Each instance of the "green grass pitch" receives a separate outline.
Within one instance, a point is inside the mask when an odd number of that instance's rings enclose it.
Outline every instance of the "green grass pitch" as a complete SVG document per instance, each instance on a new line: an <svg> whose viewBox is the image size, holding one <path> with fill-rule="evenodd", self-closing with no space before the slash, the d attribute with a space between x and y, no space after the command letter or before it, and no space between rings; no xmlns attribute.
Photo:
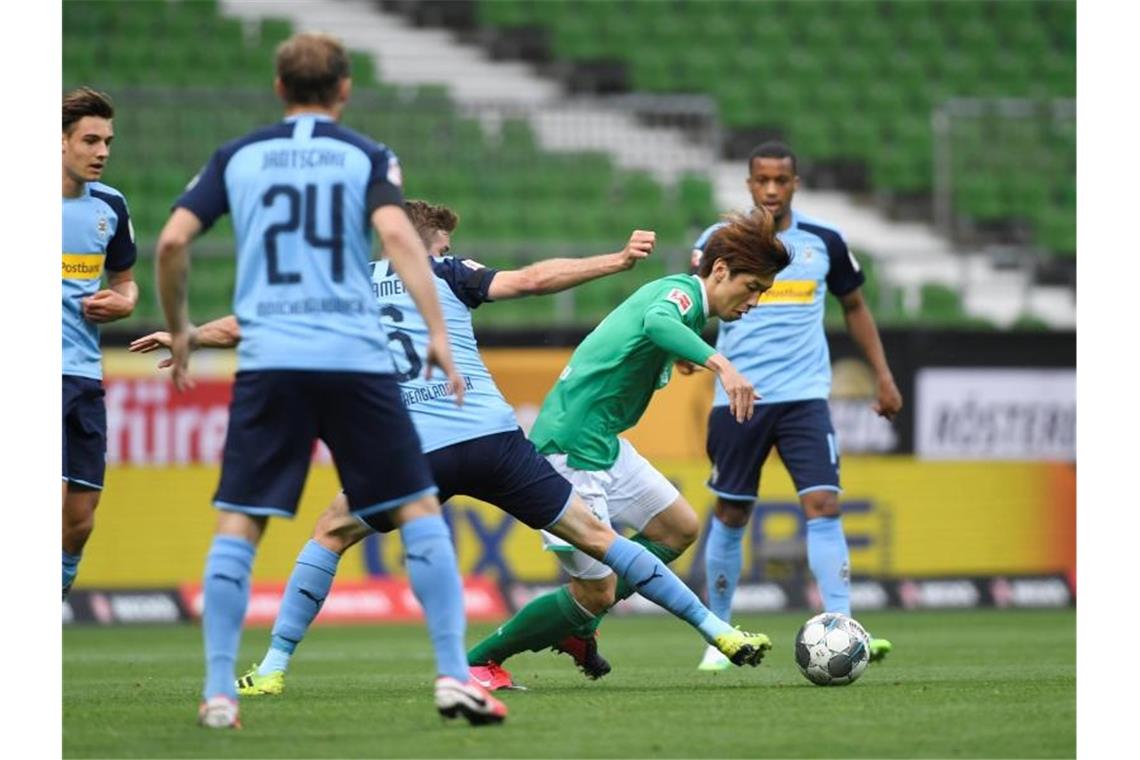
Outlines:
<svg viewBox="0 0 1140 760"><path fill-rule="evenodd" d="M194 725L202 672L200 631L194 626L139 628L66 628L63 639L63 757L248 758L339 757L1074 757L1076 752L1075 610L954 612L866 613L858 617L870 630L893 640L896 651L851 686L821 688L800 677L792 658L792 638L807 614L744 616L733 622L770 634L776 647L761 666L709 675L695 670L704 645L688 626L667 617L611 618L602 627L601 648L615 670L600 682L587 682L563 655L527 653L508 662L517 680L531 690L504 694L511 711L506 725L473 729L461 721L442 723L431 704L432 661L424 629L418 626L316 627L296 655L283 696L244 699L242 731L207 731ZM239 668L259 658L269 637L266 629L250 629L243 636ZM491 628L472 624L467 635L472 643Z"/></svg>

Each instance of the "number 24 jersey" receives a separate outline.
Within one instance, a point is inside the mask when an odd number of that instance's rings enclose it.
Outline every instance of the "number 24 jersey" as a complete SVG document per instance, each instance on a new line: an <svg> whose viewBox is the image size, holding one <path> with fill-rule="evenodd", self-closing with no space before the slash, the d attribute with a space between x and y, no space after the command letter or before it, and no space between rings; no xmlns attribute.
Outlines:
<svg viewBox="0 0 1140 760"><path fill-rule="evenodd" d="M238 370L288 369L390 373L395 369L383 333L377 329L380 309L372 296L369 274L372 236L371 215L381 205L403 203L399 162L391 150L319 114L304 113L257 130L218 149L203 170L191 182L175 205L190 210L207 229L225 213L231 214L237 243L237 271L233 309L242 330Z"/></svg>

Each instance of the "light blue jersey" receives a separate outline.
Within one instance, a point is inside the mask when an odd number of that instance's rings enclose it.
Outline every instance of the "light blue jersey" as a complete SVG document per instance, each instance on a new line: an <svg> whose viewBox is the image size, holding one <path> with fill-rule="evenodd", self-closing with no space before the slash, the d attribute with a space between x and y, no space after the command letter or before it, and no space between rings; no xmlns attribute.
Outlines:
<svg viewBox="0 0 1140 760"><path fill-rule="evenodd" d="M457 407L445 377L437 372L430 381L424 378L428 333L427 326L391 265L386 261L373 263L372 288L380 307L382 324L397 364L397 374L404 402L411 416L425 453L476 438L517 429L519 425L512 408L496 386L480 355L472 324L471 310L488 300L488 290L496 271L471 260L446 256L430 260L456 366L465 379L465 393L462 407Z"/></svg>
<svg viewBox="0 0 1140 760"><path fill-rule="evenodd" d="M823 325L825 299L828 291L840 298L863 285L864 276L840 233L830 226L792 211L792 225L777 236L792 252L791 264L777 275L773 288L762 295L757 305L738 321L720 323L716 347L746 376L761 396L760 404L829 398L831 375L829 352ZM706 228L693 247L703 252L713 232L726 225L719 223ZM723 388L717 383L713 406L725 406L729 403Z"/></svg>
<svg viewBox="0 0 1140 760"><path fill-rule="evenodd" d="M134 265L137 255L133 231L125 199L117 190L97 182L85 183L83 194L77 198L63 198L62 305L62 374L102 380L102 372L98 325L84 319L81 301L99 291L104 270L119 272L129 269Z"/></svg>
<svg viewBox="0 0 1140 760"><path fill-rule="evenodd" d="M224 213L231 213L237 241L237 273L233 308L242 332L238 370L290 369L384 373L394 369L383 335L376 327L380 314L369 284L373 210L384 204L403 204L399 161L389 149L320 115L302 114L255 131L220 148L175 204L193 212L207 228Z"/></svg>

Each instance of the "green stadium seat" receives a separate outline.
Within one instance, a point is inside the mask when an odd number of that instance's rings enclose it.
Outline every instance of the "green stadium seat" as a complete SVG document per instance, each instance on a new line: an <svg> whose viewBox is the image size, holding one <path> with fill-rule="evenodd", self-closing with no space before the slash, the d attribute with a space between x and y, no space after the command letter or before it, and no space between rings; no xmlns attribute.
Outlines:
<svg viewBox="0 0 1140 760"><path fill-rule="evenodd" d="M987 3L982 0L952 0L935 3L935 10L940 21L952 27L959 27L971 23L980 22L984 20Z"/></svg>
<svg viewBox="0 0 1140 760"><path fill-rule="evenodd" d="M1005 207L997 184L991 177L965 175L956 181L954 189L954 207L961 213L979 220L992 220L1002 218L1005 214Z"/></svg>
<svg viewBox="0 0 1140 760"><path fill-rule="evenodd" d="M891 86L897 89L911 102L921 101L922 93L929 83L925 63L923 59L909 51L897 51L891 55L886 65L887 69L890 73Z"/></svg>
<svg viewBox="0 0 1140 760"><path fill-rule="evenodd" d="M982 19L977 19L963 24L955 30L954 39L958 52L980 59L986 59L993 55L999 48L999 42L991 25Z"/></svg>
<svg viewBox="0 0 1140 760"><path fill-rule="evenodd" d="M827 120L814 116L808 112L801 112L796 119L788 121L789 139L795 146L795 150L802 155L810 156L812 160L821 160L837 157L839 153L839 147L833 137L833 130Z"/></svg>
<svg viewBox="0 0 1140 760"><path fill-rule="evenodd" d="M1006 178L1003 183L1006 199L1006 205L1012 215L1030 219L1037 208L1049 207L1050 199L1050 189L1034 171L1023 171Z"/></svg>
<svg viewBox="0 0 1140 760"><path fill-rule="evenodd" d="M1052 43L1044 26L1032 15L1027 19L1018 21L1002 29L1002 35L1006 49L1016 51L1017 55L1030 62L1035 62L1048 55L1052 52ZM1027 5L1023 3L999 3L998 6L1016 6Z"/></svg>
<svg viewBox="0 0 1140 760"><path fill-rule="evenodd" d="M831 82L841 83L850 91L857 94L867 92L873 87L882 86L883 72L877 69L875 62L871 57L862 55L845 56L840 55L837 60L838 65L831 68Z"/></svg>
<svg viewBox="0 0 1140 760"><path fill-rule="evenodd" d="M934 284L922 285L921 292L921 308L922 316L930 322L943 323L951 323L959 321L964 315L960 296L957 292L944 286Z"/></svg>
<svg viewBox="0 0 1140 760"><path fill-rule="evenodd" d="M722 68L722 57L714 50L709 50L701 48L694 48L686 56L684 65L676 68L672 77L673 89L680 92L698 93L705 89L708 83L720 77Z"/></svg>
<svg viewBox="0 0 1140 760"><path fill-rule="evenodd" d="M907 114L907 106L904 94L892 87L877 86L863 93L862 105L868 115L882 125L894 123L904 118Z"/></svg>
<svg viewBox="0 0 1140 760"><path fill-rule="evenodd" d="M847 32L844 27L833 15L837 7L842 7L843 3L832 4L826 9L821 8L819 13L815 16L812 22L804 27L797 36L806 43L806 48L814 55L818 55L821 50L841 50L845 48Z"/></svg>
<svg viewBox="0 0 1140 760"><path fill-rule="evenodd" d="M1037 241L1041 246L1054 253L1061 256L1075 256L1076 250L1076 221L1074 215L1063 213L1056 213L1046 218L1038 227Z"/></svg>
<svg viewBox="0 0 1140 760"><path fill-rule="evenodd" d="M660 50L653 45L637 52L632 59L631 76L632 82L635 88L652 92L667 92L673 89L673 59L667 51Z"/></svg>
<svg viewBox="0 0 1140 760"><path fill-rule="evenodd" d="M857 112L835 123L835 142L838 155L850 158L866 158L871 156L878 150L882 143L880 132L876 121Z"/></svg>
<svg viewBox="0 0 1140 760"><path fill-rule="evenodd" d="M968 53L958 52L949 52L936 63L936 75L956 96L967 97L980 95L983 89L982 83L986 76L977 57Z"/></svg>
<svg viewBox="0 0 1140 760"><path fill-rule="evenodd" d="M713 187L711 181L703 176L687 173L681 177L677 184L677 191L679 211L686 224L698 225L711 223L716 214Z"/></svg>
<svg viewBox="0 0 1140 760"><path fill-rule="evenodd" d="M534 3L530 0L497 0L493 2L481 2L477 4L477 14L481 23L497 26L516 26L528 24L533 15L533 7Z"/></svg>
<svg viewBox="0 0 1140 760"><path fill-rule="evenodd" d="M259 27L259 33L262 46L274 48L280 43L292 36L293 30L291 23L287 20L283 19L266 18L261 20Z"/></svg>
<svg viewBox="0 0 1140 760"><path fill-rule="evenodd" d="M560 56L572 59L594 59L604 56L607 51L607 42L600 29L592 20L579 15L573 15L562 20L555 30L554 43L555 50Z"/></svg>
<svg viewBox="0 0 1140 760"><path fill-rule="evenodd" d="M775 118L779 118L779 108L769 101L763 100L759 92L750 84L737 82L718 96L721 118L728 127L743 127L756 125L766 120L770 123Z"/></svg>

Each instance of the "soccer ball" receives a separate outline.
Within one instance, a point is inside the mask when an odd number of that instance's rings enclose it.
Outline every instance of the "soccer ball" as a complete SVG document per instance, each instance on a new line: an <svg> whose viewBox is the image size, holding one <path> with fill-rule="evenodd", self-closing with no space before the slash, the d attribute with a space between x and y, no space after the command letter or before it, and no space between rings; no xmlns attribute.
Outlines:
<svg viewBox="0 0 1140 760"><path fill-rule="evenodd" d="M861 624L848 616L838 613L823 613L808 620L799 630L795 638L795 659L801 673L815 685L848 685L858 679L866 669L869 661L870 647L869 636Z"/></svg>

